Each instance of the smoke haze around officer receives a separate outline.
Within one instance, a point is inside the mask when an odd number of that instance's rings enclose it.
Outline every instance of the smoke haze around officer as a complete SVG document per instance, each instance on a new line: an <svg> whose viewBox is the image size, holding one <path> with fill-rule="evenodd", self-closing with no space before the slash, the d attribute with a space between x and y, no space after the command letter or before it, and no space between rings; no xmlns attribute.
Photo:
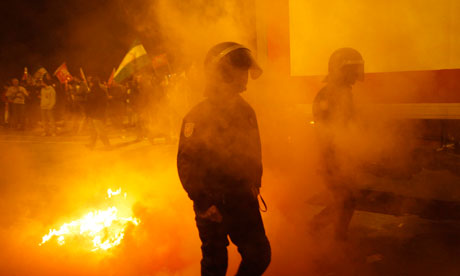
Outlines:
<svg viewBox="0 0 460 276"><path fill-rule="evenodd" d="M60 165L43 164L34 152L25 147L2 145L0 163L4 172L1 176L1 209L12 211L2 215L1 244L6 248L1 255L9 275L14 267L22 267L22 275L63 275L78 271L88 275L102 275L97 269L101 262L106 270L128 275L196 275L200 254L192 207L176 176L175 159L160 151L152 154L141 148L134 152L119 152L102 155L82 149L67 148L64 152L65 160L56 157L55 161ZM264 223L272 248L272 261L266 275L308 275L312 270L314 257L326 253L330 259L345 259L346 255L339 250L330 250L328 243L322 247L307 236L307 221L316 212L306 212L307 200L323 190L323 181L318 169L319 156L318 145L306 113L327 72L320 76L310 76L304 84L289 82L274 69L266 69L261 62L264 73L257 82L249 82L243 97L252 105L257 114L260 131L264 169L262 193L268 204L268 213L264 214ZM147 49L157 53L167 52L174 70L187 73L188 80L187 87L193 94L187 102L176 102L178 117L184 115L190 107L203 99L206 83L202 74L206 51L213 45L222 41L236 41L248 46L256 54L263 51L257 48L255 34L255 16L247 6L251 1L173 1L117 0L124 8L104 11L95 10L88 15L74 20L64 32L64 45L71 49L69 57L81 63L74 67L88 64L90 72L108 75L134 39L125 32L130 29L144 41ZM48 225L69 219L87 210L81 207L96 204L109 185L121 182L135 199L134 213L145 218L137 236L128 233L126 245L105 261L63 249L56 254L52 251L43 253L36 249L34 241L38 234L48 230ZM402 179L412 173L404 170L411 161L409 138L417 135L410 126L395 124L381 112L366 105L373 102L373 92L361 82L354 87L357 112L362 114L360 126L341 136L342 143L359 159L372 163L387 161ZM127 19L123 26L108 34L102 22L108 22L114 11ZM31 58L37 65L44 58L51 57L57 65L69 51L58 51L54 53L38 54ZM235 248L230 246L229 273L236 271L239 258ZM427 188L419 190L419 195L427 197L436 194L449 194L441 189L433 190ZM115 63L103 49L115 48L119 57ZM117 43L108 44L100 42L107 36L117 36ZM407 86L408 93L415 93L417 86ZM51 270L49 262L54 258L59 260ZM180 133L180 123L176 120L175 132ZM289 59L288 52L279 58ZM350 45L337 45L338 49Z"/></svg>

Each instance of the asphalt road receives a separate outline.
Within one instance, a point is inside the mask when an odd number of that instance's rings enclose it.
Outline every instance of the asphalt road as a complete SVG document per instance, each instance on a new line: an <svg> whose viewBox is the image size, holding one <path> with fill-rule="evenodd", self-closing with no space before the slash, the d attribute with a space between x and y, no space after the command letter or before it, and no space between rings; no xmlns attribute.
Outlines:
<svg viewBox="0 0 460 276"><path fill-rule="evenodd" d="M176 145L169 145L160 140L153 144L145 140L136 142L134 135L111 135L111 141L114 146L109 152L100 145L93 152L85 148L86 136L39 137L33 133L12 132L1 131L0 135L1 161L2 171L0 231L3 237L0 244L5 249L0 271L2 275L32 275L57 275L71 271L73 275L197 275L199 259L199 240L195 231L190 202L182 191L175 172ZM322 203L308 201L318 193L303 195L289 190L299 184L290 180L290 174L301 174L296 168L286 169L286 165L279 164L279 170L274 170L278 163L272 159L265 171L263 194L269 205L269 212L263 215L268 235L272 245L273 259L266 275L434 275L460 275L460 221L452 219L428 219L411 213L386 214L377 210L372 211L360 210L355 213L350 228L349 240L345 242L334 242L330 229L312 236L307 226L310 218L322 208ZM137 184L132 184L132 189L143 194L156 192L157 198L172 197L174 202L164 206L184 213L183 227L174 238L168 238L178 222L165 211L159 221L169 226L165 228L156 225L154 229L170 229L155 233L163 238L164 246L173 252L168 258L176 258L178 253L191 251L184 259L182 266L178 268L176 262L169 263L163 260L164 266L160 268L150 265L155 256L142 245L138 245L137 260L126 260L126 253L116 253L125 258L117 271L107 268L99 262L86 267L77 261L73 263L62 262L45 265L42 257L48 254L36 248L36 242L29 241L30 236L37 238L40 233L23 238L20 243L11 241L14 231L27 233L24 228L39 224L42 230L59 220L59 215L71 209L70 203L64 203L53 215L52 208L70 193L77 194L101 187L90 184L72 184L67 187L59 181L65 179L68 184L73 179L97 178L115 170L136 179ZM429 198L427 183L417 186L421 180L433 177L439 190L444 181L448 183L445 193L455 199L460 190L460 182L446 171L434 172L424 171L411 182L394 182L380 178L376 186L382 188L382 181L387 183L385 191L416 198L443 200L437 193L436 198ZM231 246L229 273L236 270L239 261L237 252ZM153 178L158 183L167 179L171 184L157 184L157 188L145 188L145 184ZM180 245L170 246L175 238L182 241ZM31 270L24 269L24 258L31 260L27 263ZM172 190L163 195L159 187ZM130 266L129 262L137 264L136 270ZM167 174L162 178L154 178L161 174ZM34 253L23 253L22 248ZM43 196L43 200L35 200L39 196Z"/></svg>

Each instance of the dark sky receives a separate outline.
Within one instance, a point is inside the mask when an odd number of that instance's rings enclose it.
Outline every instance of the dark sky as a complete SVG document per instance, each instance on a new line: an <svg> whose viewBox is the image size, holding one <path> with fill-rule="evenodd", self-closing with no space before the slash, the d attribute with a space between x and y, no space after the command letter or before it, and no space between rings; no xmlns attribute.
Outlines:
<svg viewBox="0 0 460 276"><path fill-rule="evenodd" d="M28 66L30 74L43 65L51 74L62 62L66 61L71 74L77 74L80 66L89 74L99 75L103 79L108 78L113 67L117 66L135 38L140 38L145 45L144 39L150 46L158 42L158 36L152 40L152 34L143 34L136 31L136 23L142 15L141 11L148 1L141 0L20 0L3 0L0 4L0 81L14 77L22 76L24 66Z"/></svg>

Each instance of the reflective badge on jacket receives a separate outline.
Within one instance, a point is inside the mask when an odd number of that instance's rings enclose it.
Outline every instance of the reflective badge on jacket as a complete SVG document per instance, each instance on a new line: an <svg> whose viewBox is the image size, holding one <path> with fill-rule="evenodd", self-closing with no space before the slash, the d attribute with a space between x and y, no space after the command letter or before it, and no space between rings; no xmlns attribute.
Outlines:
<svg viewBox="0 0 460 276"><path fill-rule="evenodd" d="M194 129L194 125L196 124L192 123L185 123L184 128L184 136L187 138L191 137L193 135Z"/></svg>

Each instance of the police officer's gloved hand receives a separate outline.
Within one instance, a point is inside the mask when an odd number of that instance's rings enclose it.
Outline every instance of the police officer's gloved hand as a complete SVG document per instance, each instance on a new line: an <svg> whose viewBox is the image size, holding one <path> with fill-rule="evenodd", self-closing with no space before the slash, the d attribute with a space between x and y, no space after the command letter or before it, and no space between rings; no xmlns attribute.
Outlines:
<svg viewBox="0 0 460 276"><path fill-rule="evenodd" d="M201 213L198 213L198 216L203 219L207 219L211 221L219 223L222 222L223 216L222 218L222 214L219 211L215 205L210 206L205 212Z"/></svg>
<svg viewBox="0 0 460 276"><path fill-rule="evenodd" d="M198 193L190 194L192 199L194 203L194 209L199 213L203 213L210 207L216 203L215 199L209 194L205 192L202 192Z"/></svg>

